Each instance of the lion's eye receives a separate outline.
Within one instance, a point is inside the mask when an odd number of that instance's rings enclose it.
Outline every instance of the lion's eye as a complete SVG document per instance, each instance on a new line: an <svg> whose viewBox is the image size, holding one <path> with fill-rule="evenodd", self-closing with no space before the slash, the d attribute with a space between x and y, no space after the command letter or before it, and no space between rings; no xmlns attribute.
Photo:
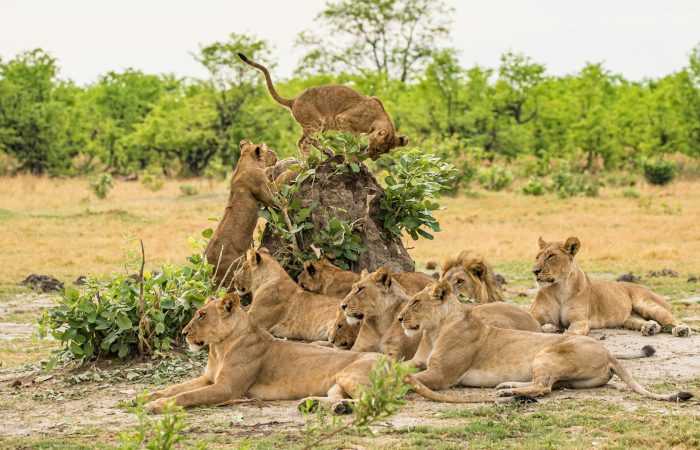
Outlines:
<svg viewBox="0 0 700 450"><path fill-rule="evenodd" d="M342 324L338 324L337 327L338 330L340 330L342 326Z"/></svg>
<svg viewBox="0 0 700 450"><path fill-rule="evenodd" d="M198 320L202 320L205 316L205 313L200 313L198 319Z"/></svg>
<svg viewBox="0 0 700 450"><path fill-rule="evenodd" d="M555 257L555 254L550 254L547 258L547 259L551 259Z"/></svg>
<svg viewBox="0 0 700 450"><path fill-rule="evenodd" d="M464 283L464 280L462 279L458 279L457 282L458 285L460 285Z"/></svg>
<svg viewBox="0 0 700 450"><path fill-rule="evenodd" d="M363 292L365 288L363 287L358 287L357 292L358 294L362 292L362 290Z"/></svg>

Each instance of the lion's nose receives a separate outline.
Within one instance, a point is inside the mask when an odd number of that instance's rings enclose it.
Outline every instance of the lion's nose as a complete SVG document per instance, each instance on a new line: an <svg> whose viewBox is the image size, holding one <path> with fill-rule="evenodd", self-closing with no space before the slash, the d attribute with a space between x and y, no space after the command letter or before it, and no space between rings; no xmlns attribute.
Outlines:
<svg viewBox="0 0 700 450"><path fill-rule="evenodd" d="M348 305L346 304L341 304L341 308L344 310L346 309Z"/></svg>
<svg viewBox="0 0 700 450"><path fill-rule="evenodd" d="M538 276L541 272L543 270L539 269L535 269L532 271L535 276Z"/></svg>
<svg viewBox="0 0 700 450"><path fill-rule="evenodd" d="M399 322L403 322L404 319L403 316L399 316L398 319Z"/></svg>

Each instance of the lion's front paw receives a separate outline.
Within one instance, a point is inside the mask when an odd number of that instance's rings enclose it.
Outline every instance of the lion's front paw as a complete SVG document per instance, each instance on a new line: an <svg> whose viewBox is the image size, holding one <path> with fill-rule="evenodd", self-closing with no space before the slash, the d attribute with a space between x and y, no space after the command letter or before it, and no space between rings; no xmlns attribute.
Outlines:
<svg viewBox="0 0 700 450"><path fill-rule="evenodd" d="M561 332L559 328L552 324L547 323L547 324L542 325L541 329L543 333L556 333Z"/></svg>
<svg viewBox="0 0 700 450"><path fill-rule="evenodd" d="M514 387L512 383L508 382L503 382L505 383L501 383L496 386L495 387L496 390L511 389Z"/></svg>
<svg viewBox="0 0 700 450"><path fill-rule="evenodd" d="M144 408L148 414L162 414L165 405L168 399L161 398L151 402L145 405Z"/></svg>
<svg viewBox="0 0 700 450"><path fill-rule="evenodd" d="M503 388L505 389L500 389L496 392L499 397L511 397L515 395L512 389L508 388Z"/></svg>
<svg viewBox="0 0 700 450"><path fill-rule="evenodd" d="M341 415L348 414L352 413L353 409L353 403L348 400L344 400L333 404L332 409L333 413L337 415Z"/></svg>
<svg viewBox="0 0 700 450"><path fill-rule="evenodd" d="M677 337L686 337L690 336L691 332L690 328L686 325L682 324L677 326L672 329L672 334Z"/></svg>
<svg viewBox="0 0 700 450"><path fill-rule="evenodd" d="M646 336L651 336L657 334L661 331L661 327L656 321L650 320L643 325L641 329L641 333Z"/></svg>

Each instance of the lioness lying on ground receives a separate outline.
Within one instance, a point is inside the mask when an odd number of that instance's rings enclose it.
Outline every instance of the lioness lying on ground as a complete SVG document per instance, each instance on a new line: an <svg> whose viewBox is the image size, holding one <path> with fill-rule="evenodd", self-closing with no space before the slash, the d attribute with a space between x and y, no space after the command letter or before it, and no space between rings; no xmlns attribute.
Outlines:
<svg viewBox="0 0 700 450"><path fill-rule="evenodd" d="M556 332L566 328L566 333L571 333L586 336L590 329L622 327L633 330L639 330L644 335L651 335L661 332L661 325L672 327L673 336L690 336L690 328L671 314L669 305L663 298L646 288L632 283L597 280L593 280L579 267L574 259L581 245L577 237L569 237L565 242L546 242L540 236L539 241L540 249L533 268L540 289L531 307L530 312L542 326L544 332Z"/></svg>
<svg viewBox="0 0 700 450"><path fill-rule="evenodd" d="M311 341L327 341L329 328L335 320L340 301L336 298L320 295L302 290L289 276L276 260L264 249L248 249L245 261L235 275L233 282L235 289L240 296L252 292L253 298L248 313L260 326L276 336Z"/></svg>
<svg viewBox="0 0 700 450"><path fill-rule="evenodd" d="M224 278L224 286L228 283L246 251L251 245L252 237L258 218L259 203L270 205L279 185L291 181L295 173L287 171L283 173L273 182L269 181L266 169L274 166L277 161L277 154L269 149L263 144L254 144L248 140L242 140L239 145L240 149L240 156L230 182L230 193L224 213L205 249L205 254L209 263L215 266L215 279L219 281Z"/></svg>
<svg viewBox="0 0 700 450"><path fill-rule="evenodd" d="M328 339L330 344L336 348L349 350L354 345L361 326L361 322L350 325L347 321L343 309L339 307L335 322L333 324L329 329L329 334Z"/></svg>
<svg viewBox="0 0 700 450"><path fill-rule="evenodd" d="M239 297L235 294L227 294L223 299L209 298L204 306L198 310L183 331L191 350L196 351L205 346L209 346L208 362L203 375L192 380L149 394L146 409L151 413L162 413L165 404L171 401L182 407L225 404L246 397L264 400L290 400L308 397L314 403L333 403L333 412L344 413L351 411L351 401L345 399L358 397L360 387L368 385L370 371L380 355L375 353L364 353L344 351L277 339L260 327L240 306ZM451 397L432 392L419 383L413 383L416 390L425 397L440 401L467 403L491 401L487 398L465 397Z"/></svg>
<svg viewBox="0 0 700 450"><path fill-rule="evenodd" d="M320 261L305 261L302 271L298 278L298 283L303 289L325 295L337 297L342 299L349 293L355 283L360 280L360 275L354 272L341 269L333 264L326 254ZM428 275L420 272L398 272L393 274L393 278L400 283L402 287L412 295L420 291L427 285L435 281L435 279Z"/></svg>
<svg viewBox="0 0 700 450"><path fill-rule="evenodd" d="M293 117L302 128L302 135L297 143L300 153L306 158L310 153L309 147L314 144L313 133L329 130L336 130L367 134L370 142L366 153L374 160L394 148L407 145L409 139L405 136L397 136L393 122L378 98L366 96L346 86L334 84L312 87L305 90L295 99L287 99L280 96L274 86L267 68L251 60L242 53L237 53L241 60L263 72L269 92L275 101L281 105L290 109Z"/></svg>
<svg viewBox="0 0 700 450"><path fill-rule="evenodd" d="M401 326L396 319L405 302L409 301L411 297L398 281L392 278L393 274L387 267L381 267L376 272L364 274L360 280L356 282L348 295L342 300L341 307L349 324L361 323L357 339L352 347L352 351L381 351L383 338L394 327L401 333ZM420 336L410 338L406 337L400 343L400 354L390 355L394 357L411 358L420 341Z"/></svg>
<svg viewBox="0 0 700 450"><path fill-rule="evenodd" d="M692 394L684 392L673 394L653 394L638 384L614 356L595 340L586 336L546 334L496 328L485 324L476 315L477 308L463 310L462 314L453 314L458 303L449 283L441 282L413 297L399 315L406 334L412 335L423 330L424 337L429 334L437 337L425 360L428 369L410 377L431 389L444 389L457 385L477 387L496 387L499 395L507 397L516 395L541 396L550 393L553 387L590 388L605 385L615 373L635 392L654 399L669 401L683 401L692 398Z"/></svg>

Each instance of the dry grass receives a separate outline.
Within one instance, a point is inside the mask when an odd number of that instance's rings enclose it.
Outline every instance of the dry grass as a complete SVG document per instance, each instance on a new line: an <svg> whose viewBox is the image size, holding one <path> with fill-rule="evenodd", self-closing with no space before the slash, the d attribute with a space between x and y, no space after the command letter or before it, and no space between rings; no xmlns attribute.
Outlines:
<svg viewBox="0 0 700 450"><path fill-rule="evenodd" d="M463 196L443 199L448 209L438 213L443 230L434 241L407 241L412 256L419 262L440 261L445 254L465 248L471 248L481 253L498 266L515 267L527 277L526 270L536 251L538 235L552 241L576 234L584 243L579 258L587 270L601 272L644 271L669 266L684 274L700 272L700 239L696 229L700 219L700 182L679 182L664 188L643 187L641 199L622 197L620 190L604 190L599 198L580 198L561 200L551 196L531 197L507 193L484 193L474 197ZM31 273L49 274L66 281L86 273L108 273L122 268L125 257L122 247L129 235L144 238L149 265L154 266L161 261L179 261L190 252L185 239L214 224L206 219L221 215L227 195L227 182L190 181L167 181L161 191L151 192L138 183L118 181L106 200L99 200L91 193L86 179L51 179L22 176L0 180L0 284L15 284ZM184 183L197 185L200 195L183 197L178 187Z"/></svg>

